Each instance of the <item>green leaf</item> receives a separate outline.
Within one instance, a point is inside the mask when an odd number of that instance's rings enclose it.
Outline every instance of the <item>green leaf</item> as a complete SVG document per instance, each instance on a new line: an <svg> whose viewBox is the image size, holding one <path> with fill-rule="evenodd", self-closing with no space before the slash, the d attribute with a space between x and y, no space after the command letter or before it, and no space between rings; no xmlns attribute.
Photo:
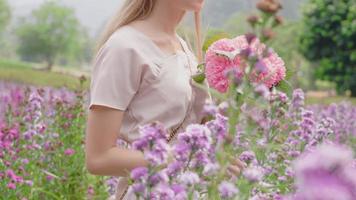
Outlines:
<svg viewBox="0 0 356 200"><path fill-rule="evenodd" d="M197 74L193 76L193 80L198 83L203 83L205 79L205 74L204 73L200 73L198 74Z"/></svg>

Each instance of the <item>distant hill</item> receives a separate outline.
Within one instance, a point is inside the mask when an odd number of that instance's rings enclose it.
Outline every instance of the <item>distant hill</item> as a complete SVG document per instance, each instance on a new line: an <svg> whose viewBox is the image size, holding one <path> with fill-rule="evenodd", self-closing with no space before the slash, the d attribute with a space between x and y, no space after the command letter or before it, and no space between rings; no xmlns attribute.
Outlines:
<svg viewBox="0 0 356 200"><path fill-rule="evenodd" d="M74 8L78 17L84 26L86 26L92 36L96 35L104 25L106 20L116 11L123 2L123 0L104 0L100 1L94 0L57 0L64 4ZM204 16L204 24L208 24L213 27L218 27L236 12L252 12L255 8L255 4L258 0L206 0L203 16ZM23 16L27 15L34 9L46 0L7 0L14 9L14 17ZM308 0L281 0L284 7L282 15L291 20L299 19L299 5Z"/></svg>

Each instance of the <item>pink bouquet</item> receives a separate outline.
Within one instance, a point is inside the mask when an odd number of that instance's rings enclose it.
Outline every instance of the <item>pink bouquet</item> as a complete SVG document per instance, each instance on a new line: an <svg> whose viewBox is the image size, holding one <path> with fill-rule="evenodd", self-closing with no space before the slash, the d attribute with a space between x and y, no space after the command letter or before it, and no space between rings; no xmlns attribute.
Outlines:
<svg viewBox="0 0 356 200"><path fill-rule="evenodd" d="M235 77L239 79L246 75L250 82L259 84L261 83L270 88L276 85L286 77L286 69L283 61L271 48L267 48L265 44L261 43L257 37L251 37L247 35L243 35L230 39L224 38L213 43L208 49L205 58L205 75L210 86L222 93L226 92L229 86L229 77L225 75L227 71L232 70L235 72Z"/></svg>

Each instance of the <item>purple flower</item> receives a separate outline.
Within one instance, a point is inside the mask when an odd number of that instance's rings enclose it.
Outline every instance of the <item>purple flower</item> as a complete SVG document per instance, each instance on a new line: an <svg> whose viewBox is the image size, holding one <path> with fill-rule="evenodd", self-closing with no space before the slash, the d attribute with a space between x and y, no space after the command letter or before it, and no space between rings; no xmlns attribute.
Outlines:
<svg viewBox="0 0 356 200"><path fill-rule="evenodd" d="M142 139L137 139L139 140L135 140L132 144L133 149L143 151L147 148L148 148L149 142L148 140Z"/></svg>
<svg viewBox="0 0 356 200"><path fill-rule="evenodd" d="M168 176L173 176L177 175L179 171L183 168L183 164L180 162L173 162L171 163L170 163L166 169L166 172Z"/></svg>
<svg viewBox="0 0 356 200"><path fill-rule="evenodd" d="M204 116L208 115L215 116L216 113L218 113L218 108L215 104L211 103L208 104L207 102L204 106L203 111Z"/></svg>
<svg viewBox="0 0 356 200"><path fill-rule="evenodd" d="M161 183L167 183L169 180L169 178L166 173L163 172L165 171L160 171L150 176L149 177L147 182L149 187L152 187L157 185Z"/></svg>
<svg viewBox="0 0 356 200"><path fill-rule="evenodd" d="M173 199L178 200L186 200L187 198L187 194L186 189L183 185L177 184L173 184L171 187L171 188L174 192L175 194L175 198Z"/></svg>
<svg viewBox="0 0 356 200"><path fill-rule="evenodd" d="M235 197L238 193L239 192L237 188L232 183L225 181L224 181L220 183L218 187L219 192L222 199L230 199Z"/></svg>
<svg viewBox="0 0 356 200"><path fill-rule="evenodd" d="M200 179L198 175L194 172L188 171L186 172L185 172L178 177L178 179L180 182L181 183L188 186L194 185L198 183L199 183Z"/></svg>
<svg viewBox="0 0 356 200"><path fill-rule="evenodd" d="M192 166L195 168L203 167L211 162L210 159L210 158L207 151L199 151L201 150L197 151L194 155L194 158L192 160Z"/></svg>
<svg viewBox="0 0 356 200"><path fill-rule="evenodd" d="M351 199L356 199L356 169L349 167L353 160L353 151L350 149L333 144L323 144L318 146L313 150L309 152L305 152L300 158L295 161L297 191L295 195L295 199Z"/></svg>
<svg viewBox="0 0 356 200"><path fill-rule="evenodd" d="M147 177L148 173L148 169L145 167L138 167L134 169L131 172L131 178L135 181L139 181Z"/></svg>
<svg viewBox="0 0 356 200"><path fill-rule="evenodd" d="M298 176L303 174L303 172L315 169L319 169L332 170L345 166L353 161L353 155L352 151L344 147L339 146L332 144L323 144L318 146L315 150L309 153L307 152L302 155L295 163L296 172Z"/></svg>
<svg viewBox="0 0 356 200"><path fill-rule="evenodd" d="M263 97L264 99L268 100L269 96L270 96L270 92L268 87L267 86L263 84L260 84L255 87L255 92L259 95Z"/></svg>
<svg viewBox="0 0 356 200"><path fill-rule="evenodd" d="M208 122L206 126L208 127L211 132L211 135L219 142L221 142L225 137L227 133L227 124L228 118L224 116L219 113L218 112L215 116L215 120L212 120Z"/></svg>
<svg viewBox="0 0 356 200"><path fill-rule="evenodd" d="M164 127L162 123L158 121L152 123L150 123L139 127L140 137L139 139L138 139L133 142L133 148L137 150L143 151L147 149L147 148L151 148L154 143L159 140L166 140L166 133Z"/></svg>
<svg viewBox="0 0 356 200"><path fill-rule="evenodd" d="M65 150L64 153L65 155L70 156L74 154L75 152L76 151L70 148L69 148Z"/></svg>
<svg viewBox="0 0 356 200"><path fill-rule="evenodd" d="M256 159L254 152L250 151L245 151L243 152L242 152L239 158L241 158L239 159L245 162L250 162Z"/></svg>
<svg viewBox="0 0 356 200"><path fill-rule="evenodd" d="M280 102L283 103L287 103L288 101L288 97L285 93L281 92L278 92Z"/></svg>
<svg viewBox="0 0 356 200"><path fill-rule="evenodd" d="M161 139L157 139L159 140L156 140L151 149L145 151L144 154L145 159L152 165L155 166L161 165L167 162L169 149L169 145L168 145L166 140Z"/></svg>
<svg viewBox="0 0 356 200"><path fill-rule="evenodd" d="M183 162L187 162L188 161L191 150L190 146L187 143L183 142L178 142L178 143L174 145L173 149L175 154L174 155L177 161Z"/></svg>
<svg viewBox="0 0 356 200"><path fill-rule="evenodd" d="M302 89L296 89L293 91L292 104L292 108L294 109L298 109L304 106L304 99L305 101L304 93Z"/></svg>
<svg viewBox="0 0 356 200"><path fill-rule="evenodd" d="M140 131L141 137L138 139L134 141L132 145L134 149L139 150L144 152L144 156L146 160L150 163L150 165L156 166L161 165L167 162L169 149L170 148L167 142L166 133L162 123L158 122L152 122L154 123L147 124L143 126L140 126Z"/></svg>
<svg viewBox="0 0 356 200"><path fill-rule="evenodd" d="M220 167L218 163L208 163L208 164L204 166L203 173L206 177L207 176L215 175L218 171Z"/></svg>
<svg viewBox="0 0 356 200"><path fill-rule="evenodd" d="M171 200L175 198L175 194L174 190L171 189L168 185L164 184L160 184L155 188L155 192L154 194L155 198L156 198L160 200Z"/></svg>
<svg viewBox="0 0 356 200"><path fill-rule="evenodd" d="M243 176L248 180L251 182L257 182L261 181L264 175L264 171L263 168L257 166L253 166L248 168L244 170L243 171Z"/></svg>
<svg viewBox="0 0 356 200"><path fill-rule="evenodd" d="M211 133L209 129L203 125L199 124L190 124L186 129L186 131L182 133L177 137L180 142L184 141L187 145L188 144L192 150L199 150L197 149L204 150L208 150L211 144Z"/></svg>
<svg viewBox="0 0 356 200"><path fill-rule="evenodd" d="M142 183L135 183L131 185L132 191L137 194L144 194L146 190L146 188L144 184Z"/></svg>

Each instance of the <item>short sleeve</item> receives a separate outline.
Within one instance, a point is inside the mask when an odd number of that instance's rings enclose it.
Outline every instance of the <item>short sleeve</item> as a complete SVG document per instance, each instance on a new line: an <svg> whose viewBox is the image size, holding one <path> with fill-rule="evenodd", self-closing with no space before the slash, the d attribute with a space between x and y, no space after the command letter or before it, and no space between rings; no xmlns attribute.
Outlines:
<svg viewBox="0 0 356 200"><path fill-rule="evenodd" d="M101 105L125 111L138 90L141 80L141 75L142 71L141 60L134 48L128 47L121 41L115 41L112 38L106 42L99 51L94 59L92 75L90 87L90 97L89 110L94 105Z"/></svg>

